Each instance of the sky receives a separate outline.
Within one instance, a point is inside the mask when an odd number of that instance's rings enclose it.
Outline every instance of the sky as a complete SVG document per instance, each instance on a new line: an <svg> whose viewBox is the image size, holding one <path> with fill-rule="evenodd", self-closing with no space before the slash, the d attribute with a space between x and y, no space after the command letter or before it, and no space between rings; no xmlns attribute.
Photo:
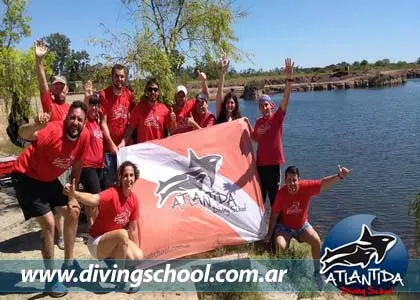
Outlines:
<svg viewBox="0 0 420 300"><path fill-rule="evenodd" d="M420 0L363 0L343 1L321 0L236 0L235 4L247 12L248 16L234 24L234 31L239 40L235 45L242 51L252 55L252 61L246 60L232 65L238 70L250 68L267 70L283 66L285 57L290 57L295 61L295 65L306 67L320 67L335 63L359 61L365 59L371 62L385 58L395 62L401 60L411 62L420 57ZM99 25L104 23L108 29L115 33L133 28L133 24L128 19L120 0L76 0L59 2L51 0L29 0L27 15L32 16L32 36L21 41L18 48L25 50L38 38L57 32L64 34L71 39L71 49L88 51L94 63L103 51L101 48L87 43L88 39L94 37L106 37L104 28Z"/></svg>

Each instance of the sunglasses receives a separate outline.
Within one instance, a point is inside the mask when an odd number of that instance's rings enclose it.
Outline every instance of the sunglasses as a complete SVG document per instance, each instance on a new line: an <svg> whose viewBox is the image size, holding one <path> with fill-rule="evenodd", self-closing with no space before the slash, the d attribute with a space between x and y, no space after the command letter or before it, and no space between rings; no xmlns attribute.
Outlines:
<svg viewBox="0 0 420 300"><path fill-rule="evenodd" d="M156 92L154 93L158 92L158 88L149 87L147 90L149 92Z"/></svg>

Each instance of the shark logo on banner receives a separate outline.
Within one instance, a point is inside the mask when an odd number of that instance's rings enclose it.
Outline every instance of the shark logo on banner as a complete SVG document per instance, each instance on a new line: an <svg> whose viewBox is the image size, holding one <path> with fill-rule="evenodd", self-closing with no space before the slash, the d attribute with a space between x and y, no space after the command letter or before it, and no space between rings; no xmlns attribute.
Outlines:
<svg viewBox="0 0 420 300"><path fill-rule="evenodd" d="M172 193L179 192L183 192L194 189L203 190L203 188L211 189L214 184L216 173L216 164L223 159L220 155L207 155L201 158L197 157L193 150L189 149L188 148L189 164L190 171L183 174L177 175L165 181L160 181L157 189L155 193L159 198L157 208L162 207L165 202ZM206 178L210 182L205 183Z"/></svg>
<svg viewBox="0 0 420 300"><path fill-rule="evenodd" d="M211 250L219 246L245 243L263 239L266 233L267 219L256 173L256 164L248 126L243 118L235 121L169 137L161 140L155 140L122 148L118 153L118 164L128 160L136 164L140 171L140 178L135 184L133 190L139 200L140 219L138 223L140 243L146 258L171 259Z"/></svg>

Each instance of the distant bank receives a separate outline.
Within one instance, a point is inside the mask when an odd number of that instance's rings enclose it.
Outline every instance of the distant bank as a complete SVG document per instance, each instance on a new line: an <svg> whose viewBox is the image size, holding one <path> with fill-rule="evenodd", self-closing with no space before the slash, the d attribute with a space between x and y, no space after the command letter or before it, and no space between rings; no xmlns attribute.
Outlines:
<svg viewBox="0 0 420 300"><path fill-rule="evenodd" d="M368 88L392 86L405 84L407 79L416 78L420 78L420 68L415 69L393 70L380 71L374 70L347 72L338 72L327 74L321 74L299 75L294 76L293 91L306 92L313 91L334 90L356 88ZM279 76L275 78L262 77L262 79L254 78L249 82L243 85L234 85L230 86L229 80L225 81L224 94L233 89L237 95L247 100L256 100L261 93L271 94L284 92L284 79ZM210 82L209 86L210 99L214 100L217 93L216 83ZM201 90L195 87L195 83L189 86L193 94L197 93ZM240 80L236 79L230 81L236 83Z"/></svg>

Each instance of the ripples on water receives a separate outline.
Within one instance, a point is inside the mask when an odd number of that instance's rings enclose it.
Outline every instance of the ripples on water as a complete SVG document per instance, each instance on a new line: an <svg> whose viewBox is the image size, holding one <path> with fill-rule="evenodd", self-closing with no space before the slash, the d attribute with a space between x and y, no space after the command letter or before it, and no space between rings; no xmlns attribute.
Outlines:
<svg viewBox="0 0 420 300"><path fill-rule="evenodd" d="M337 164L352 168L352 174L330 190L313 199L310 212L310 222L319 231L321 238L325 237L331 227L343 218L356 214L372 214L377 216L373 225L374 229L380 231L391 231L399 235L410 252L410 256L414 256L415 232L415 219L408 216L409 205L420 189L420 80L410 80L405 86L380 89L357 89L334 91L299 93L292 93L283 130L283 142L287 165L298 165L302 178L319 178L337 173ZM240 101L241 112L254 123L259 114L257 102ZM283 95L278 94L272 97L278 106ZM214 111L214 103L210 103L210 110Z"/></svg>

